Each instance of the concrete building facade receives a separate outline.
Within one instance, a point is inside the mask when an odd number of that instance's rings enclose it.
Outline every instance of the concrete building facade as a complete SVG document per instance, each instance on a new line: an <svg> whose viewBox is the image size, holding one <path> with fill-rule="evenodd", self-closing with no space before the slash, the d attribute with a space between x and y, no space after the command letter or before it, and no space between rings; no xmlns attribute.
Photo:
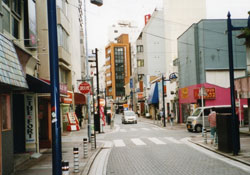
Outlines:
<svg viewBox="0 0 250 175"><path fill-rule="evenodd" d="M229 70L228 51L227 36L224 32L227 28L227 20L203 20L193 25L178 38L178 48L179 70L179 85L180 89L179 91L180 113L180 121L186 121L182 116L190 115L185 112L192 110L190 106L192 104L197 104L201 106L200 98L198 97L194 85L198 90L201 86L205 87L207 91L213 91L213 97L206 98L204 105L208 106L215 105L230 105L230 98L224 98L230 96L229 89L230 85L229 76ZM243 44L245 40L239 39L235 39L239 32L234 32L233 46L234 48L234 62L235 78L245 76L246 72L246 49ZM237 26L245 26L248 20L232 20L233 24ZM241 108L246 102L247 101L242 101Z"/></svg>

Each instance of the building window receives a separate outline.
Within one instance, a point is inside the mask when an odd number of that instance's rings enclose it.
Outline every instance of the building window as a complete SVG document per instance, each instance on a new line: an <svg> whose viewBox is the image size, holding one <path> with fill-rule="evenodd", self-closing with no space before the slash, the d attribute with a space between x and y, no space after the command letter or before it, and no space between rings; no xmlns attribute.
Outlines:
<svg viewBox="0 0 250 175"><path fill-rule="evenodd" d="M137 53L142 53L143 51L143 45L137 45Z"/></svg>
<svg viewBox="0 0 250 175"><path fill-rule="evenodd" d="M62 26L60 25L57 26L58 31L57 29L58 33L58 46L64 47L63 48L67 51L69 51L68 40L69 40L69 36Z"/></svg>
<svg viewBox="0 0 250 175"><path fill-rule="evenodd" d="M124 71L125 73L124 66L124 48L122 47L115 47L114 51L115 63L115 82L116 92L116 96L123 96L125 95L124 82Z"/></svg>
<svg viewBox="0 0 250 175"><path fill-rule="evenodd" d="M138 59L137 62L137 66L140 67L144 67L144 60L142 59Z"/></svg>
<svg viewBox="0 0 250 175"><path fill-rule="evenodd" d="M19 0L12 0L12 11L17 15L20 17L21 15L21 1Z"/></svg>
<svg viewBox="0 0 250 175"><path fill-rule="evenodd" d="M60 75L59 73L60 79L60 83L64 83L67 84L67 71L65 69L61 68L60 69Z"/></svg>
<svg viewBox="0 0 250 175"><path fill-rule="evenodd" d="M106 74L106 77L110 77L111 75L110 71L109 73Z"/></svg>
<svg viewBox="0 0 250 175"><path fill-rule="evenodd" d="M10 104L10 95L6 94L1 94L0 97L0 104L1 102L0 109L0 114L2 118L2 128L3 132L5 130L10 130L11 128L11 121Z"/></svg>
<svg viewBox="0 0 250 175"><path fill-rule="evenodd" d="M19 38L19 25L21 17L21 1L17 0L3 0L3 28L5 31L9 33L16 38Z"/></svg>

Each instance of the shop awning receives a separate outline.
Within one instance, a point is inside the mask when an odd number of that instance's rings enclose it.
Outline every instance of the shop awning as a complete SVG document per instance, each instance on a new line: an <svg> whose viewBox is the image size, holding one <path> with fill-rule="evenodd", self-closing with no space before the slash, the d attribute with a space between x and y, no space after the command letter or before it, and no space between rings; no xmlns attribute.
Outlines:
<svg viewBox="0 0 250 175"><path fill-rule="evenodd" d="M84 94L75 92L74 95L74 100L76 105L81 104L83 105L86 104L86 98Z"/></svg>
<svg viewBox="0 0 250 175"><path fill-rule="evenodd" d="M26 74L26 79L29 87L29 91L31 91L37 93L51 93L51 88L50 84L42 80L32 76L28 74Z"/></svg>
<svg viewBox="0 0 250 175"><path fill-rule="evenodd" d="M27 82L26 82L24 74L15 49L12 42L7 39L2 35L0 33L0 84L14 86L12 87L24 88L28 88Z"/></svg>
<svg viewBox="0 0 250 175"><path fill-rule="evenodd" d="M150 90L148 100L148 104L158 104L159 102L158 87L158 82L154 82L156 83L152 84Z"/></svg>
<svg viewBox="0 0 250 175"><path fill-rule="evenodd" d="M239 94L240 92L241 98L250 98L250 76L248 76L244 77L238 78L234 80L235 88L235 89Z"/></svg>

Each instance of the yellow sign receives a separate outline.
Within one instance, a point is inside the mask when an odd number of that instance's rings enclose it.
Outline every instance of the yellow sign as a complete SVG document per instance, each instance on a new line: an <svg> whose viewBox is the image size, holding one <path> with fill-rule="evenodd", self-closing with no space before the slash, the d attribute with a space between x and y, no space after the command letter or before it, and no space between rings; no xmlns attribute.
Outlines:
<svg viewBox="0 0 250 175"><path fill-rule="evenodd" d="M181 88L181 98L184 99L188 98L188 88Z"/></svg>

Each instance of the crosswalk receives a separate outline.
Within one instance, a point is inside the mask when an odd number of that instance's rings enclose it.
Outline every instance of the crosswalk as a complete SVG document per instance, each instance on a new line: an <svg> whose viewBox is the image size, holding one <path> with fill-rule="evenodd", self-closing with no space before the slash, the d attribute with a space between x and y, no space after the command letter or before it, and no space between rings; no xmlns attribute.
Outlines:
<svg viewBox="0 0 250 175"><path fill-rule="evenodd" d="M114 147L125 147L129 145L131 146L131 142L133 146L145 146L153 144L155 145L159 145L176 144L183 144L185 143L181 141L183 140L179 140L172 137L150 137L146 138L134 138L128 139L122 140L124 139L117 139L112 141Z"/></svg>
<svg viewBox="0 0 250 175"><path fill-rule="evenodd" d="M123 133L127 132L136 131L165 131L165 129L158 127L153 127L149 128L125 128L127 129L123 128L121 128L117 131L119 132L123 132Z"/></svg>

